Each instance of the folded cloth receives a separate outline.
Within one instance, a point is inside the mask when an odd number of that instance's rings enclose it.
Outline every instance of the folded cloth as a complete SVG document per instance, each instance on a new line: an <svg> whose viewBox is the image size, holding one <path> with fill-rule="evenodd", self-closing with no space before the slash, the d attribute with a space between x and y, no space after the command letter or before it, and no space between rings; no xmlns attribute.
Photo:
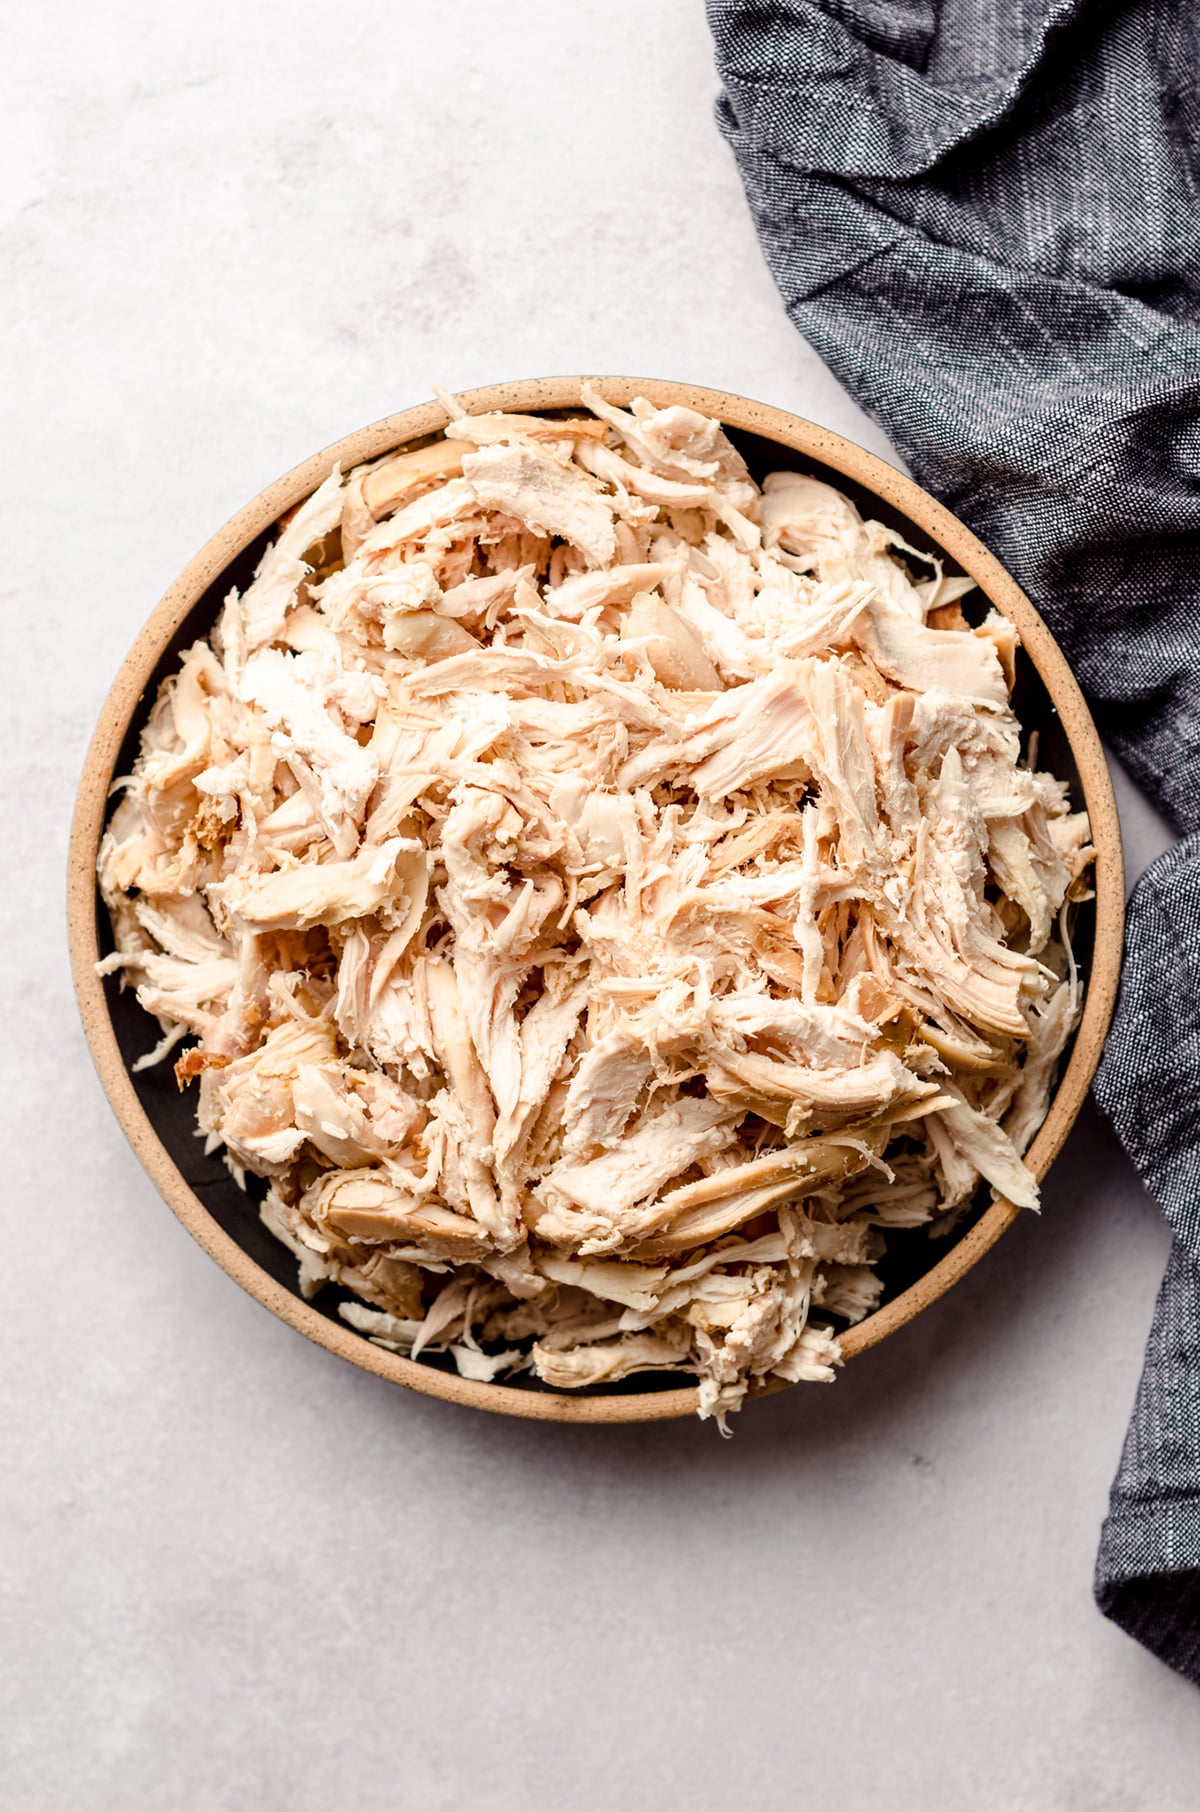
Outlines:
<svg viewBox="0 0 1200 1812"><path fill-rule="evenodd" d="M1114 1027L1095 1093L1176 1234L1134 1414L1102 1539L1095 1587L1102 1610L1200 1684L1200 206L1200 8L1185 0L708 0L723 92L717 118L736 156L762 246L793 322L895 444L917 479L964 519L1010 569L1044 613L1085 688L1110 745L1186 837L1144 876L1131 902L1127 963Z"/></svg>

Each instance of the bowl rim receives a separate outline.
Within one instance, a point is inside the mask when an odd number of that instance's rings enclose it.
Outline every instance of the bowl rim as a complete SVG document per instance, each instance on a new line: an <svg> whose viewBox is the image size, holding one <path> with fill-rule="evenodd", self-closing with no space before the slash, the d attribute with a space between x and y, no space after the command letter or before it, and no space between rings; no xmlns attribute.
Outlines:
<svg viewBox="0 0 1200 1812"><path fill-rule="evenodd" d="M347 469L437 432L447 420L442 404L432 400L383 418L307 458L256 496L213 535L168 589L135 640L108 692L85 758L72 823L68 862L68 941L76 995L93 1062L117 1120L147 1173L185 1229L237 1284L292 1328L370 1374L456 1404L527 1419L602 1424L666 1420L696 1412L697 1387L604 1396L531 1391L508 1385L468 1380L386 1351L340 1321L331 1320L270 1276L214 1220L168 1156L125 1070L96 964L100 951L95 867L117 756L163 648L204 593L242 551L317 487L336 462ZM659 407L682 404L780 445L800 460L810 458L871 492L906 516L972 577L988 600L1013 622L1063 724L1074 758L1096 849L1094 943L1083 1012L1065 1069L1025 1162L1042 1179L1080 1111L1102 1051L1116 999L1123 942L1124 888L1122 844L1114 791L1098 733L1074 675L1043 619L1010 574L963 523L906 475L855 443L785 410L732 393L675 380L603 375L517 379L458 393L470 413L494 410L528 412L581 406L581 384L592 381L611 402L624 406L640 395ZM945 1294L993 1246L1021 1212L1001 1197L920 1279L838 1338L847 1360L873 1347ZM770 1381L752 1395L788 1387Z"/></svg>

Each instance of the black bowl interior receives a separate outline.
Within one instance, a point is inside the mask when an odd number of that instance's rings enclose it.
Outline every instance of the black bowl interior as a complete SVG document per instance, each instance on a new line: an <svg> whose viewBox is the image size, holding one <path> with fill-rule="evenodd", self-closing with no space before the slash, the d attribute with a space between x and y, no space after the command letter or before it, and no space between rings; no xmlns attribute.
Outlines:
<svg viewBox="0 0 1200 1812"><path fill-rule="evenodd" d="M206 1156L196 1128L193 1093L178 1091L170 1061L130 1076L139 1099L166 1152L213 1219L261 1269L299 1298L295 1259L264 1227L256 1211L266 1186L249 1176L245 1193L239 1189L219 1155ZM127 773L133 765L143 724L162 681L176 669L182 651L209 634L230 587L245 588L274 533L268 530L235 559L199 599L165 648L132 716L116 765L116 775ZM835 486L853 500L865 518L880 520L915 548L937 552L945 571L960 574L963 567L935 548L923 530L867 489L818 461L803 458L769 439L735 430L730 433L756 479L781 468L800 470ZM1014 706L1026 736L1038 732L1038 763L1069 784L1077 810L1083 803L1079 776L1065 731L1042 680L1023 649L1019 654ZM984 1212L992 1196L985 1185L949 1237L931 1237L927 1228L893 1231L879 1269L884 1281L884 1302L893 1298L925 1274ZM158 1041L158 1026L115 975L105 979L106 998L118 1045L127 1068ZM1089 902L1077 908L1071 932L1082 977L1088 975L1094 934L1094 906ZM589 1394L609 1395L679 1388L680 1374L647 1374L593 1389ZM345 1329L337 1311L341 1302L356 1300L349 1292L327 1284L311 1305ZM103 955L114 948L108 916L96 892L98 943ZM968 596L962 603L967 617L981 620L989 607L985 600ZM448 1355L426 1354L421 1362L445 1371L455 1370ZM525 1373L511 1380L514 1388L544 1390L540 1381Z"/></svg>

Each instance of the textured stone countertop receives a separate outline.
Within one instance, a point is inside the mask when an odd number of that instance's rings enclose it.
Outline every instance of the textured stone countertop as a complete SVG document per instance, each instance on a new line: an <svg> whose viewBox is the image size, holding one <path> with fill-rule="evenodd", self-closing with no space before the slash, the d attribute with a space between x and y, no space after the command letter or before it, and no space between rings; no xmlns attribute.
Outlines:
<svg viewBox="0 0 1200 1812"><path fill-rule="evenodd" d="M726 1443L707 1425L567 1430L488 1419L402 1393L309 1346L236 1289L174 1223L124 1143L95 1080L73 1011L61 918L67 818L82 751L108 683L155 598L210 532L266 482L347 430L449 385L579 369L677 376L757 395L888 451L788 324L761 263L731 161L710 118L715 85L700 0L329 7L305 0L84 8L50 0L9 20L2 120L6 736L4 1111L8 1126L0 1386L0 1806L13 1812L324 1808L336 1804L516 1812L654 1805L780 1809L806 1802L896 1812L1192 1812L1200 1770L1200 1704L1193 1690L1098 1617L1089 1594L1094 1552L1167 1248L1167 1232L1100 1118L1087 1110L1048 1185L1043 1218L1027 1217L949 1299L840 1377L751 1407ZM1151 812L1123 785L1133 869L1165 840Z"/></svg>

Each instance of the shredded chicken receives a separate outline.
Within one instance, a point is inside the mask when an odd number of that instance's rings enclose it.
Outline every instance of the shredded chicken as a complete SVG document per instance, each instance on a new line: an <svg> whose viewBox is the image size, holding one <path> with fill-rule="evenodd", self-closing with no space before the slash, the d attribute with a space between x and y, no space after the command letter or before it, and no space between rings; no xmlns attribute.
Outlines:
<svg viewBox="0 0 1200 1812"><path fill-rule="evenodd" d="M1023 1154L1040 1123L1081 1003L1066 922L1088 887L1089 827L1060 782L1032 765L1010 704L1017 638L994 611L973 627L957 601L970 589L815 478L779 471L757 486L720 425L682 407L617 409L585 386L586 417L467 416L452 399L446 436L346 474L337 471L287 520L243 596L231 591L210 639L191 647L158 695L104 838L98 867L117 945L103 968L122 971L164 1032L148 1062L190 1038L175 1073L198 1084L199 1127L235 1172L266 1179L263 1220L297 1256L304 1293L343 1285L348 1323L394 1352L445 1352L474 1380L527 1368L559 1390L665 1369L698 1379L701 1414L724 1420L762 1380L830 1379L841 1357L837 1329L875 1307L888 1229L947 1226L985 1183L1017 1205L1038 1204Z"/></svg>

